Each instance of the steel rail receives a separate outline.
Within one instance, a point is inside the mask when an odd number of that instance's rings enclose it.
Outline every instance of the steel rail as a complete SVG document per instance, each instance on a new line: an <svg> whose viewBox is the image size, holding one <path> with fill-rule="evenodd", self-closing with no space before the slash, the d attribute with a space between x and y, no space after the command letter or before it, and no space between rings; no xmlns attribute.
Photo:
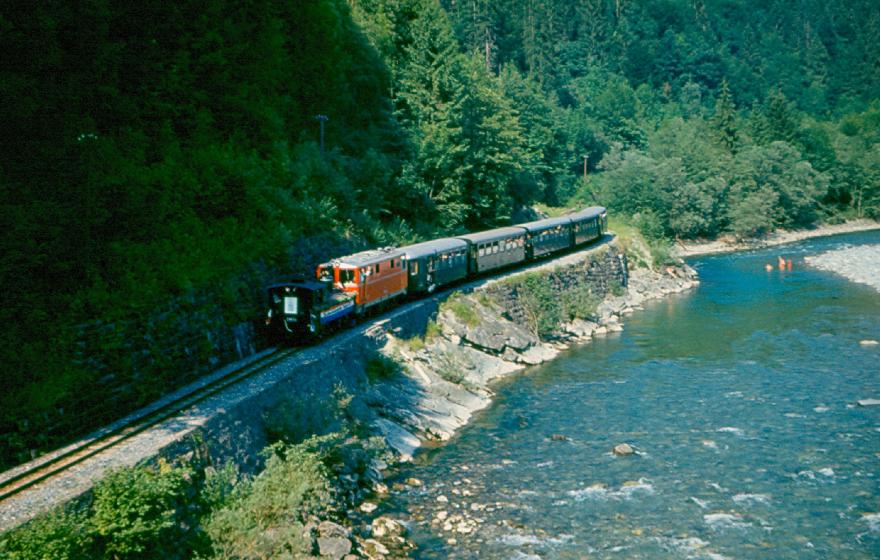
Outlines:
<svg viewBox="0 0 880 560"><path fill-rule="evenodd" d="M282 349L271 353L266 356L221 376L174 399L163 405L111 430L106 433L76 445L5 480L0 485L0 504L37 484L54 477L89 458L109 449L158 424L175 416L180 412L274 365L298 352L296 349Z"/></svg>

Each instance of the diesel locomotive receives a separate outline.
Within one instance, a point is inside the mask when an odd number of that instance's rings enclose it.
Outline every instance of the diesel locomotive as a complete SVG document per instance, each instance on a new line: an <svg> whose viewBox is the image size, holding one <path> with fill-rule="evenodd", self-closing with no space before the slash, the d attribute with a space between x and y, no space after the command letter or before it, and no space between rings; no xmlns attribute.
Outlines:
<svg viewBox="0 0 880 560"><path fill-rule="evenodd" d="M331 260L318 266L315 280L297 279L291 282L277 284L267 287L269 307L266 322L273 333L293 342L313 340L323 333L354 323L358 318L376 307L409 296L422 296L464 280L476 277L490 271L527 262L570 249L600 238L607 227L606 208L591 207L572 214L474 233L434 240L397 248L390 247L365 251Z"/></svg>

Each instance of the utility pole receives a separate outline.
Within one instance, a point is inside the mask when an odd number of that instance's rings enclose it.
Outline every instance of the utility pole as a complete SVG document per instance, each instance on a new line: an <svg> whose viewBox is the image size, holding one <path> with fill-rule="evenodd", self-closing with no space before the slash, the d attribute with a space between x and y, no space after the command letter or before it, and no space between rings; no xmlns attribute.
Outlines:
<svg viewBox="0 0 880 560"><path fill-rule="evenodd" d="M325 122L329 120L329 116L319 114L314 117L320 124L320 147L322 154L324 151L324 140L325 134L324 130L325 126Z"/></svg>
<svg viewBox="0 0 880 560"><path fill-rule="evenodd" d="M584 182L586 182L588 178L587 173L588 175L588 158L590 157L586 154L582 156L584 160L583 175Z"/></svg>

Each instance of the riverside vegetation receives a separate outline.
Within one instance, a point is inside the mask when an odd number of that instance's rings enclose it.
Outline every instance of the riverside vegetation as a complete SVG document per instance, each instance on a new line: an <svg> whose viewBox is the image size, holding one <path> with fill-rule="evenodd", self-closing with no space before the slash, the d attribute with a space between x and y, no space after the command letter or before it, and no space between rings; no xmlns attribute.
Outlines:
<svg viewBox="0 0 880 560"><path fill-rule="evenodd" d="M239 558L296 558L313 554L325 526L338 526L330 521L343 519L347 509L369 492L366 474L372 460L388 455L381 439L371 437L348 408L352 397L338 389L332 402L307 405L309 409L296 412L284 407L266 420L266 430L276 441L264 449L264 468L253 477L242 473L231 463L215 469L205 448L198 440L193 442L194 453L173 465L160 458L158 464L119 469L102 479L88 496L0 536L0 556L13 560L81 560L97 558L132 559L210 558L220 560Z"/></svg>

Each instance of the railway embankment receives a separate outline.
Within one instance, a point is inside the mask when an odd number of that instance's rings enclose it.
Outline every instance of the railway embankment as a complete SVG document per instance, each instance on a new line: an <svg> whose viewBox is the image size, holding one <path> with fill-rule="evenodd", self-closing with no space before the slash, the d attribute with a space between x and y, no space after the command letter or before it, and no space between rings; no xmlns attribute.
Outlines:
<svg viewBox="0 0 880 560"><path fill-rule="evenodd" d="M645 260L628 258L637 248L610 237L590 248L459 287L455 290L407 304L315 346L304 349L252 377L209 398L126 442L76 466L68 477L45 481L28 492L0 504L0 532L20 524L53 506L88 495L93 485L110 469L149 462L176 463L197 460L216 466L231 463L243 474L257 474L265 465L264 448L278 440L300 442L311 436L337 431L343 424L359 433L363 441L378 440L359 468L342 467L334 472L346 493L343 529L315 520L304 534L316 555L331 557L343 549L348 556L377 558L406 549L403 526L386 518L370 517L382 495L395 489L382 481L393 472L393 463L411 458L420 447L446 441L479 410L491 404L493 380L550 360L565 348L622 330L624 315L639 309L644 301L692 288L698 283L695 272L684 264L651 268L634 268L628 263Z"/></svg>

